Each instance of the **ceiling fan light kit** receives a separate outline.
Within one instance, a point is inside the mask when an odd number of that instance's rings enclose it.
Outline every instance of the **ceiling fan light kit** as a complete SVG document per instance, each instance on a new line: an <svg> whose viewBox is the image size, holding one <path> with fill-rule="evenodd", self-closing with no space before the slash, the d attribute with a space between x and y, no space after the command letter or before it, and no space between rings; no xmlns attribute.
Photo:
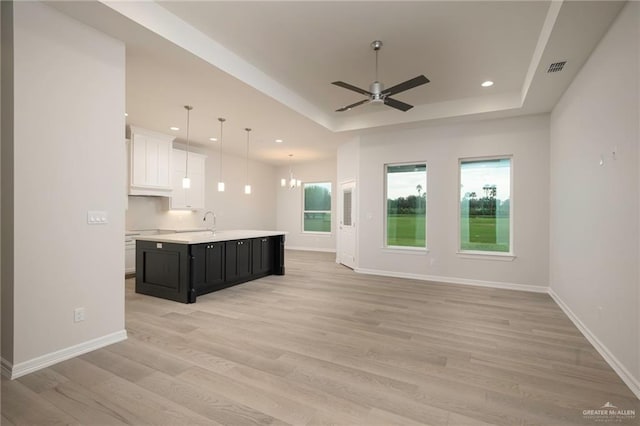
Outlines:
<svg viewBox="0 0 640 426"><path fill-rule="evenodd" d="M367 103L375 105L385 105L399 110L405 112L414 107L413 106L395 99L391 98L391 96L430 82L423 74L416 77L396 85L388 89L384 89L384 85L378 79L378 53L383 44L380 40L376 40L371 43L372 48L375 52L376 56L375 77L375 81L370 84L368 91L341 81L331 82L335 85L367 96L367 98L347 106L337 109L336 112L341 112L348 111L357 106Z"/></svg>

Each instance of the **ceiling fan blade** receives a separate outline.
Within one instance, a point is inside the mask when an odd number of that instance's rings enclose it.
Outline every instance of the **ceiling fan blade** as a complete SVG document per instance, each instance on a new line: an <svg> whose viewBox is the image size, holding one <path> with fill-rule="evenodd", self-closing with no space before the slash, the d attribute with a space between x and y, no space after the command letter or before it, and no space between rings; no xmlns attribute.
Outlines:
<svg viewBox="0 0 640 426"><path fill-rule="evenodd" d="M384 104L402 111L405 112L412 108L413 108L413 106L397 100L387 97L384 100Z"/></svg>
<svg viewBox="0 0 640 426"><path fill-rule="evenodd" d="M381 95L391 96L413 88L427 83L430 81L423 75L419 76L396 85L390 88L386 89L381 92Z"/></svg>
<svg viewBox="0 0 640 426"><path fill-rule="evenodd" d="M335 85L346 89L351 90L364 95L372 95L369 91L359 88L350 84L340 81L336 81L331 83Z"/></svg>
<svg viewBox="0 0 640 426"><path fill-rule="evenodd" d="M340 112L347 111L353 108L354 107L361 105L369 101L369 99L365 99L361 101L355 103L341 108L336 110L336 112Z"/></svg>

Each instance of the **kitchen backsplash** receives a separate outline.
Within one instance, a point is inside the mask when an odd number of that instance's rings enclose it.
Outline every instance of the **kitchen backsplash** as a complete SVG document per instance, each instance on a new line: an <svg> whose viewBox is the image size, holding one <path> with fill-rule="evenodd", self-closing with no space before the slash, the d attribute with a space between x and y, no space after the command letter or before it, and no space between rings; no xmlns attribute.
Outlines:
<svg viewBox="0 0 640 426"><path fill-rule="evenodd" d="M200 228L205 227L202 222L203 211L180 211L168 209L169 199L164 197L134 196L129 196L128 201L128 208L125 215L126 230L165 229Z"/></svg>

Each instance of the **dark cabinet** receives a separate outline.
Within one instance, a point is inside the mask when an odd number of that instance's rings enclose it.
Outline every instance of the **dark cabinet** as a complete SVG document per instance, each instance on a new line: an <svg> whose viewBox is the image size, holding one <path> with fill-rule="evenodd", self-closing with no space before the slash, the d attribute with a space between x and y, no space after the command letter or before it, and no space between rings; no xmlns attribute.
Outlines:
<svg viewBox="0 0 640 426"><path fill-rule="evenodd" d="M225 287L225 242L218 242L216 243L211 243L192 245L191 248L192 264L191 271L192 285L195 291L196 296L208 293Z"/></svg>
<svg viewBox="0 0 640 426"><path fill-rule="evenodd" d="M252 250L252 271L253 275L266 275L272 272L272 245L273 240L268 237L263 237L261 238L256 238L251 240Z"/></svg>
<svg viewBox="0 0 640 426"><path fill-rule="evenodd" d="M162 243L143 241L137 241L136 246L136 292L159 297L184 303L189 303L196 300L189 285L189 261L190 257L187 245L180 244Z"/></svg>
<svg viewBox="0 0 640 426"><path fill-rule="evenodd" d="M247 279L251 274L251 247L250 240L237 240L235 241L229 241L225 243L225 276L228 283Z"/></svg>
<svg viewBox="0 0 640 426"><path fill-rule="evenodd" d="M136 246L136 292L186 303L194 303L197 296L201 295L272 274L284 276L284 234L266 237L193 244L183 244L138 240Z"/></svg>

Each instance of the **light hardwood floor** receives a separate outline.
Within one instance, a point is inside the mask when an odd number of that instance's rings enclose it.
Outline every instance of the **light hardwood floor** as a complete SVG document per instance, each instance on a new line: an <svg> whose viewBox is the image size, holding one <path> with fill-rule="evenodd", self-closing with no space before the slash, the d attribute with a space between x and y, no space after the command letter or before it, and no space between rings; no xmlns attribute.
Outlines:
<svg viewBox="0 0 640 426"><path fill-rule="evenodd" d="M333 254L288 251L286 277L270 277L199 297L196 304L186 305L133 293L133 280L126 280L126 325L130 339L12 381L2 379L2 425L42 425L65 424L104 425L227 425L274 424L313 425L336 424L363 425L529 425L602 424L583 416L583 410L597 409L609 402L622 409L634 409L639 416L628 424L639 424L640 402L547 295L361 275L335 263Z"/></svg>

